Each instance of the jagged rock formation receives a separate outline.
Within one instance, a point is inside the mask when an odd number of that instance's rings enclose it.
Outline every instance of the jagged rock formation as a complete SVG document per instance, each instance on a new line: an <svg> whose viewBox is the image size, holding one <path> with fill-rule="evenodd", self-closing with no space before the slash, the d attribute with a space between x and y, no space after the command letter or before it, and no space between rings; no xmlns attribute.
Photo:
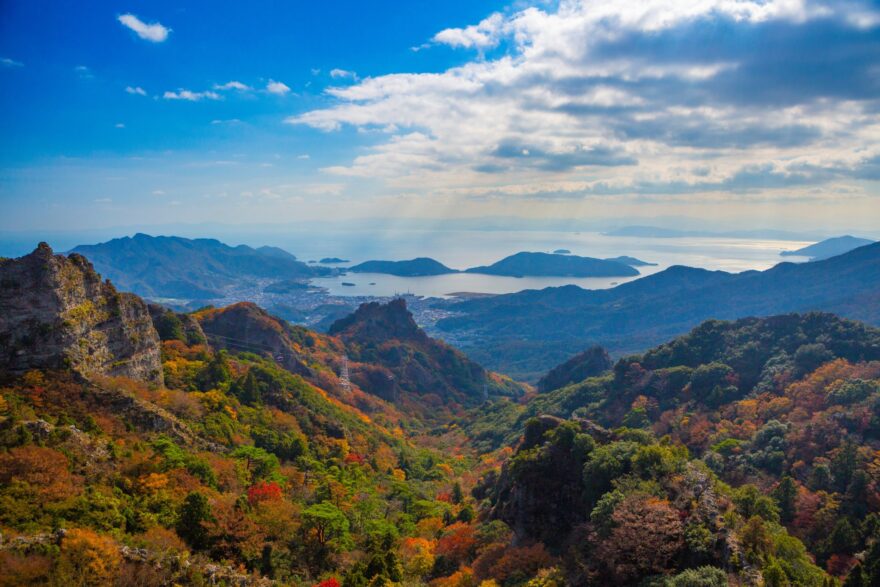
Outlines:
<svg viewBox="0 0 880 587"><path fill-rule="evenodd" d="M364 303L355 313L334 323L329 330L330 335L339 337L345 344L350 357L361 365L353 367L352 380L362 388L393 402L405 402L420 396L429 403L434 400L438 406L453 402L463 405L476 404L491 396L514 396L522 393L522 388L513 382L496 376L445 343L431 338L416 324L403 299L399 298L386 304Z"/></svg>
<svg viewBox="0 0 880 587"><path fill-rule="evenodd" d="M104 282L88 260L78 254L56 255L46 243L41 243L34 252L21 258L0 260L0 370L15 373L37 368L52 369L69 368L86 377L97 375L123 376L158 384L162 384L159 339L144 302L135 295L118 292L109 281Z"/></svg>

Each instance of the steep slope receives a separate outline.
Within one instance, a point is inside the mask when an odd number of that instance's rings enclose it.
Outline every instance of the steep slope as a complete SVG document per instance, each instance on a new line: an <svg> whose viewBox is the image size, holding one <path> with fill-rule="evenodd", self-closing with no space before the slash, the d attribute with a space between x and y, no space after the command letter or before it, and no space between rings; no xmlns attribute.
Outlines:
<svg viewBox="0 0 880 587"><path fill-rule="evenodd" d="M284 279L315 276L329 272L326 268L310 267L285 251L274 247L261 247L256 249L243 245L232 247L213 239L195 239L137 234L133 237L118 238L101 244L76 246L72 251L87 257L98 270L122 289L153 298L209 299L217 297L224 288L243 279L263 278Z"/></svg>
<svg viewBox="0 0 880 587"><path fill-rule="evenodd" d="M344 342L350 358L360 363L352 372L352 381L388 400L403 404L414 404L422 410L432 408L444 412L448 410L455 411L462 406L478 404L488 397L520 395L523 390L518 384L488 371L445 343L428 337L416 324L403 299L397 299L387 304L371 303L364 304L353 314L334 323L327 332Z"/></svg>
<svg viewBox="0 0 880 587"><path fill-rule="evenodd" d="M565 254L552 254L536 252L520 252L498 261L488 266L483 266L467 269L465 272L516 277L531 276L560 276L583 277L625 277L638 275L640 273L628 263L611 259L606 260Z"/></svg>
<svg viewBox="0 0 880 587"><path fill-rule="evenodd" d="M760 574L780 574L791 584L824 585L827 580L814 564L842 580L849 574L876 580L880 535L873 524L880 516L880 476L875 465L880 443L880 330L823 313L705 322L691 332L640 355L619 360L612 372L533 397L525 406L503 401L481 409L475 421L463 424L470 430L511 443L522 437L515 455L505 463L498 476L488 476L478 493L490 500L489 514L510 524L520 542L534 539L561 553L572 575L585 571L599 584L634 584L633 573L658 573L653 565L641 566L631 555L655 556L649 548L671 548L657 563L667 569L709 564L731 571L739 565L738 578L750 585ZM755 550L754 533L777 545ZM707 539L699 549L697 533ZM681 531L672 520L683 521Z"/></svg>
<svg viewBox="0 0 880 587"><path fill-rule="evenodd" d="M20 373L29 369L55 369L69 367L83 376L107 375L122 376L160 384L162 377L157 335L145 303L135 295L120 293L108 282L104 282L86 258L75 253L67 257L55 254L47 244L41 243L34 252L21 258L0 260L0 371Z"/></svg>
<svg viewBox="0 0 880 587"><path fill-rule="evenodd" d="M783 263L765 271L749 271L737 274L682 267L672 267L659 273L606 290L591 291L571 286L470 300L448 306L461 314L438 322L437 329L455 339L480 340L480 346L462 347L470 356L488 366L524 379L536 379L539 372L565 360L568 349L600 344L614 354L640 351L686 331L707 318L732 319L748 316L821 310L875 324L880 322L880 242L826 260L803 264Z"/></svg>
<svg viewBox="0 0 880 587"><path fill-rule="evenodd" d="M473 516L473 505L437 499L478 463L469 457L417 446L409 439L393 406L356 388L341 390L335 373L345 348L338 339L291 327L248 304L186 316L146 304L131 293L119 296L80 255L56 256L43 244L31 256L0 262L0 318L3 358L16 361L14 372L4 366L0 405L0 584L107 585L232 584L244 587L301 584L387 584L427 578L433 564L404 568L398 557L464 510ZM93 340L114 349L120 334L134 334L133 324L145 329L138 348L153 357L166 385L129 366L97 364L104 351ZM287 353L310 364L302 376L283 369L274 356ZM73 334L88 342L91 359L67 352ZM7 347L23 351L6 356Z"/></svg>

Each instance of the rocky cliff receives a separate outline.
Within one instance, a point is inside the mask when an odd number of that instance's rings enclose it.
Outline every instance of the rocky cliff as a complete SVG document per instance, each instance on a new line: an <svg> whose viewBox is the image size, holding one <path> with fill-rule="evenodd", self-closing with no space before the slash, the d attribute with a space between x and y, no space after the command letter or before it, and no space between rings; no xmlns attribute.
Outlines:
<svg viewBox="0 0 880 587"><path fill-rule="evenodd" d="M162 383L159 339L144 301L132 294L120 293L107 281L103 281L88 260L78 254L56 255L47 244L42 243L31 254L17 259L0 259L0 370L15 373L36 368L51 369L70 368L86 377L97 375L124 376L156 384Z"/></svg>
<svg viewBox="0 0 880 587"><path fill-rule="evenodd" d="M489 397L522 395L523 387L488 371L442 341L430 338L415 322L403 299L397 299L385 304L373 302L364 304L353 314L334 323L328 333L341 339L346 346L349 357L358 363L352 370L352 380L364 389L400 405L412 401L435 408L477 405Z"/></svg>

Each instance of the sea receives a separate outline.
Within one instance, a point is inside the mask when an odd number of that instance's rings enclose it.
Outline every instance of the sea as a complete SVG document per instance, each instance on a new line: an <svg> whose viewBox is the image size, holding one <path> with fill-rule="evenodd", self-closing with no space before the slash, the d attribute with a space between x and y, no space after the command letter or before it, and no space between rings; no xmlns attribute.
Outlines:
<svg viewBox="0 0 880 587"><path fill-rule="evenodd" d="M520 251L549 252L564 249L576 255L603 258L625 255L658 265L637 267L642 277L675 265L680 265L732 272L763 270L783 261L800 262L808 259L779 256L782 251L797 249L812 243L802 241L707 237L655 238L612 236L588 231L493 230L367 229L330 229L322 227L318 230L280 230L218 233L183 229L168 233L191 238L212 237L231 245L246 244L252 246L271 245L283 248L305 262L316 262L329 257L338 257L349 262L332 266L342 268L368 260L401 260L428 256L452 268L460 269L489 264ZM638 278L507 277L476 274L453 274L425 277L399 277L383 274L349 273L341 276L314 279L312 284L325 288L331 295L380 297L407 294L428 297L447 297L463 294L498 294L572 284L589 289L607 288ZM45 240L59 252L68 250L78 244L90 244L134 233L129 231L114 233L49 234L31 238L0 238L0 256L17 256L33 250L37 240Z"/></svg>

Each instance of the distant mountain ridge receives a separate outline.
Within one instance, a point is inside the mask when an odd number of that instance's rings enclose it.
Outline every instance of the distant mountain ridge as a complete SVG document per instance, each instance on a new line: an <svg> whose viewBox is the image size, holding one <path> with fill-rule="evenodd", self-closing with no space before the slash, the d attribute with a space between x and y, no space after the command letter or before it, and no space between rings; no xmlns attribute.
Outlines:
<svg viewBox="0 0 880 587"><path fill-rule="evenodd" d="M214 239L189 239L171 236L152 236L139 233L131 237L119 238L95 245L79 245L71 251L87 257L94 265L97 271L113 281L119 288L145 297L160 298L210 299L219 297L221 290L243 278L269 278L286 279L311 277L330 273L329 269L309 266L297 260L295 256L277 247L262 247L255 249L245 245L232 247Z"/></svg>
<svg viewBox="0 0 880 587"><path fill-rule="evenodd" d="M821 260L846 253L857 248L874 243L872 240L845 235L845 236L830 238L808 246L792 251L783 251L780 256L799 256L810 257L811 261Z"/></svg>
<svg viewBox="0 0 880 587"><path fill-rule="evenodd" d="M816 310L836 313L845 317L880 325L880 243L875 243L827 260L801 264L783 263L765 271L748 271L737 274L678 266L607 290L587 290L574 286L533 290L448 304L448 308L460 314L438 321L436 328L452 340L480 340L479 345L461 347L475 359L490 368L518 378L535 380L542 372L567 359L571 349L600 344L614 354L637 352L685 332L706 318L727 319Z"/></svg>

